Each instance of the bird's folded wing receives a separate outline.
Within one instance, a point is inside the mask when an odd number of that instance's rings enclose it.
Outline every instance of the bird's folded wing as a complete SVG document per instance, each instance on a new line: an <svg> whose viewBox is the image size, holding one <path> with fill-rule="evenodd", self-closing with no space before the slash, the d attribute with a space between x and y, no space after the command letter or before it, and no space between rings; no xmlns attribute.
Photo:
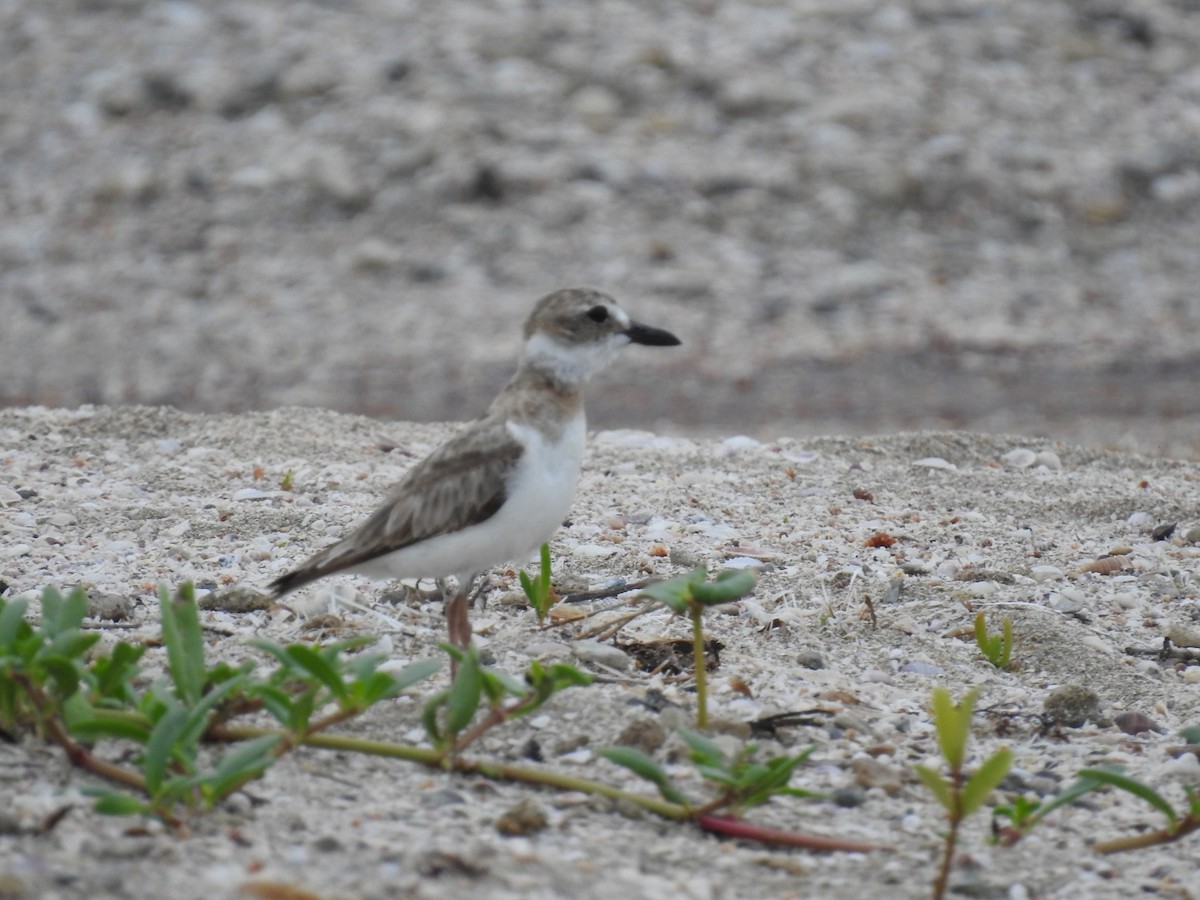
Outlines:
<svg viewBox="0 0 1200 900"><path fill-rule="evenodd" d="M336 571L342 570L439 535L454 532L488 520L505 502L507 479L524 449L508 430L503 420L484 420L451 439L411 470L393 490L388 500L346 538L318 553L296 570L275 582L276 590L286 591Z"/></svg>

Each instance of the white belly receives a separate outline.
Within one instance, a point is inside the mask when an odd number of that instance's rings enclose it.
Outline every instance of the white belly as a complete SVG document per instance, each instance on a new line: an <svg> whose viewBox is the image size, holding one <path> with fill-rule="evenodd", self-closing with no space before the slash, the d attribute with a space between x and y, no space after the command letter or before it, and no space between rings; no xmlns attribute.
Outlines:
<svg viewBox="0 0 1200 900"><path fill-rule="evenodd" d="M582 461L586 435L585 419L582 412L563 429L557 442L547 442L536 428L508 422L508 430L526 449L512 475L507 500L490 519L461 531L435 537L355 567L353 571L375 578L440 578L452 575L461 578L471 577L502 563L523 562L550 537L569 512Z"/></svg>

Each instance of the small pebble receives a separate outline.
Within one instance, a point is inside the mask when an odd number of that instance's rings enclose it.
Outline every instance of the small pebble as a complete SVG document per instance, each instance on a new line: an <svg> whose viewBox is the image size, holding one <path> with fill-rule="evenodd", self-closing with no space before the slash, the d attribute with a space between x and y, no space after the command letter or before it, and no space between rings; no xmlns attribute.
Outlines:
<svg viewBox="0 0 1200 900"><path fill-rule="evenodd" d="M282 495L285 492L275 491L265 491L255 488L243 488L234 492L232 496L232 500L237 501L260 501L269 499L273 497Z"/></svg>
<svg viewBox="0 0 1200 900"><path fill-rule="evenodd" d="M325 835L313 841L312 845L315 850L322 853L336 853L340 852L344 849L344 845L336 836L330 835Z"/></svg>
<svg viewBox="0 0 1200 900"><path fill-rule="evenodd" d="M238 586L222 591L215 591L197 597L197 604L201 609L233 613L242 613L268 610L275 601L270 595L250 587Z"/></svg>
<svg viewBox="0 0 1200 900"><path fill-rule="evenodd" d="M575 656L583 661L605 666L612 669L623 670L629 669L632 665L632 660L625 652L616 647L593 640L579 641L572 645L572 650Z"/></svg>
<svg viewBox="0 0 1200 900"><path fill-rule="evenodd" d="M1114 724L1124 733L1134 735L1148 732L1165 733L1167 729L1163 728L1147 716L1139 712L1130 711L1121 713L1113 717Z"/></svg>
<svg viewBox="0 0 1200 900"><path fill-rule="evenodd" d="M1055 452L1050 450L1044 450L1037 453L1035 459L1036 465L1052 471L1060 471L1063 467L1061 460Z"/></svg>
<svg viewBox="0 0 1200 900"><path fill-rule="evenodd" d="M891 684L893 680L890 673L880 669L874 668L868 668L862 672L861 676L862 680L868 683L876 683Z"/></svg>
<svg viewBox="0 0 1200 900"><path fill-rule="evenodd" d="M465 804L466 800L462 794L454 790L447 788L439 788L426 794L421 797L421 801L422 805L429 808L433 808L445 806Z"/></svg>
<svg viewBox="0 0 1200 900"><path fill-rule="evenodd" d="M877 787L883 790L890 797L898 796L902 787L902 779L900 774L895 768L869 756L857 756L851 762L851 768L854 774L856 784L864 788Z"/></svg>
<svg viewBox="0 0 1200 900"><path fill-rule="evenodd" d="M629 723L621 732L616 739L617 745L633 747L651 755L664 744L667 736L665 729L657 722L649 719L640 719Z"/></svg>
<svg viewBox="0 0 1200 900"><path fill-rule="evenodd" d="M941 675L944 671L943 667L931 663L916 661L912 661L902 666L899 670L902 673L913 674L926 677L935 677Z"/></svg>
<svg viewBox="0 0 1200 900"><path fill-rule="evenodd" d="M1168 778L1187 785L1195 785L1200 784L1200 759L1193 753L1187 752L1182 754L1166 763L1162 769L1164 775Z"/></svg>
<svg viewBox="0 0 1200 900"><path fill-rule="evenodd" d="M133 601L129 598L121 595L92 592L87 598L87 614L94 618L115 621L127 621L131 618L133 607Z"/></svg>
<svg viewBox="0 0 1200 900"><path fill-rule="evenodd" d="M1002 460L1010 466L1017 468L1027 468L1033 466L1037 459L1037 455L1031 450L1027 448L1017 448L1003 455Z"/></svg>
<svg viewBox="0 0 1200 900"><path fill-rule="evenodd" d="M1057 566L1047 565L1033 566L1030 570L1030 575L1035 581L1039 583L1052 580L1057 580L1065 577L1065 571Z"/></svg>
<svg viewBox="0 0 1200 900"><path fill-rule="evenodd" d="M957 466L940 457L927 457L914 461L911 465L915 467L923 467L931 469L950 470L956 470Z"/></svg>
<svg viewBox="0 0 1200 900"><path fill-rule="evenodd" d="M1069 684L1052 691L1043 702L1043 710L1046 717L1056 724L1077 728L1083 726L1087 720L1099 718L1100 712L1100 699L1094 691L1077 684Z"/></svg>
<svg viewBox="0 0 1200 900"><path fill-rule="evenodd" d="M524 798L500 816L496 821L495 828L500 834L509 837L530 835L543 831L548 827L549 821L546 811L532 799Z"/></svg>
<svg viewBox="0 0 1200 900"><path fill-rule="evenodd" d="M860 787L854 786L845 786L834 789L829 795L830 799L838 806L844 808L854 808L859 806L865 801L866 797L865 793Z"/></svg>
<svg viewBox="0 0 1200 900"><path fill-rule="evenodd" d="M796 661L801 666L813 670L825 669L826 665L825 659L819 651L813 648L804 648L797 652Z"/></svg>

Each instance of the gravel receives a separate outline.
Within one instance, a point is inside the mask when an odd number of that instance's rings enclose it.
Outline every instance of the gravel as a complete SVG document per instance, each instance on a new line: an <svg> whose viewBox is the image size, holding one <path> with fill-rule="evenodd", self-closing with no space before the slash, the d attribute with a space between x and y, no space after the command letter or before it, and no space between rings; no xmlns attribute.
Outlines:
<svg viewBox="0 0 1200 900"><path fill-rule="evenodd" d="M596 285L684 338L687 350L668 365L633 355L592 400L596 423L700 435L849 433L936 426L1030 433L1167 454L1200 456L1200 392L1196 392L1200 201L1200 11L1192 0L954 0L795 2L420 3L392 0L331 3L0 0L0 309L0 403L15 404L145 403L230 411L304 404L411 420L465 419L479 412L512 364L521 320L535 297L567 284Z"/></svg>
<svg viewBox="0 0 1200 900"><path fill-rule="evenodd" d="M577 795L431 773L399 761L300 750L179 838L158 828L94 815L79 789L90 781L33 738L0 744L0 791L7 800L0 851L0 884L14 897L232 897L289 886L329 897L662 897L928 897L944 822L910 766L937 758L927 704L932 686L981 690L972 741L973 760L1004 744L1016 757L1002 795L1051 796L1083 766L1117 762L1179 804L1200 773L1177 731L1200 722L1200 665L1155 657L1167 632L1188 641L1200 616L1200 547L1182 537L1197 526L1195 465L1056 442L949 432L849 438L698 440L629 430L594 433L574 509L552 544L555 586L562 594L687 571L671 559L700 560L716 571L732 559L761 561L755 593L705 622L722 647L711 698L721 744L739 748L756 719L795 713L757 741L772 755L817 748L794 782L829 798L777 800L752 813L764 825L889 844L893 850L870 855L816 855L721 840ZM120 619L89 620L108 641L159 636L154 585L194 579L203 592L257 589L361 518L411 464L453 426L393 423L311 409L217 416L146 407L0 410L0 576L10 596L36 597L43 586L81 584L99 598L125 598ZM520 591L514 569L491 572L487 607L472 614L485 651L511 672L535 655L596 669L600 683L559 695L535 716L488 735L478 753L511 762L539 755L555 770L646 788L596 756L596 749L635 737L697 793L674 728L689 722L695 704L688 680L572 654L582 622L541 632L531 612L505 599ZM985 817L968 825L953 884L976 897L1114 898L1183 890L1195 879L1195 840L1106 858L1088 844L1161 824L1149 806L1108 792L1057 814L1011 850L990 846ZM283 607L203 603L208 655L233 662L246 658L252 636L287 641L326 635L374 634L396 665L432 655L444 631L439 602L410 589L381 600L382 585L347 576L321 582ZM400 697L349 726L354 735L420 741L420 702ZM1015 671L995 670L970 639L977 610L995 633L1004 616L1013 619ZM626 625L618 642L687 637L688 625L657 611ZM506 813L535 808L537 828L496 830ZM1013 465L1022 449L1059 465ZM73 809L49 831L38 826L68 804ZM1173 536L1156 541L1155 526L1177 521ZM162 648L150 647L144 665L162 666ZM1117 567L1095 567L1111 553L1126 559Z"/></svg>

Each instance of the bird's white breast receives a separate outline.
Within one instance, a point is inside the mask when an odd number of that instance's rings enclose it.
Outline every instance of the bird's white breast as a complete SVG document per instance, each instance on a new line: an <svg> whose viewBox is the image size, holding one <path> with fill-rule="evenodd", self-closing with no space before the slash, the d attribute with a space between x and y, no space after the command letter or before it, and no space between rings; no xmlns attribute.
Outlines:
<svg viewBox="0 0 1200 900"><path fill-rule="evenodd" d="M586 435L586 423L582 410L550 439L537 428L509 420L506 426L509 432L525 449L509 477L506 501L490 519L462 530L434 537L354 567L354 571L376 578L437 578L453 575L464 579L506 562L524 562L541 544L548 540L569 512L583 457Z"/></svg>
<svg viewBox="0 0 1200 900"><path fill-rule="evenodd" d="M524 538L522 547L514 550L511 559L530 553L548 539L569 512L583 459L586 435L585 418L581 410L555 438L547 438L538 428L509 421L506 429L526 448L511 478L507 501L496 515L504 517Z"/></svg>

